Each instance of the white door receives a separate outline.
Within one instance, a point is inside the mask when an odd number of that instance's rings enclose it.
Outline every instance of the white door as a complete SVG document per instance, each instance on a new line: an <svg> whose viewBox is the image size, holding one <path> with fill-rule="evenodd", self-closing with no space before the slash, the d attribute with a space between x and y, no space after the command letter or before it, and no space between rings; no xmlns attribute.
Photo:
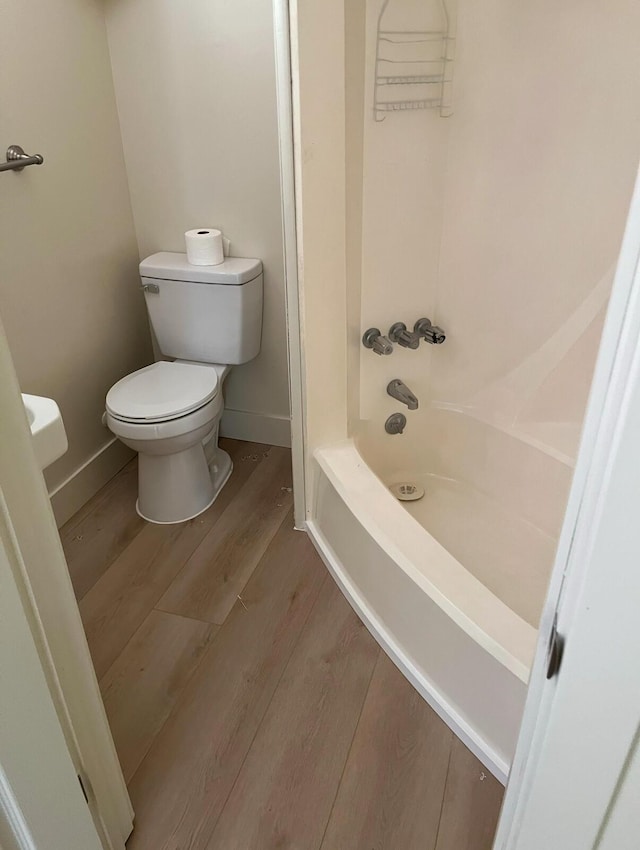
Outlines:
<svg viewBox="0 0 640 850"><path fill-rule="evenodd" d="M28 617L29 601L25 604L18 553L13 541L5 503L0 490L0 846L5 850L99 850L102 846L70 756L40 661Z"/></svg>
<svg viewBox="0 0 640 850"><path fill-rule="evenodd" d="M540 636L521 733L495 845L498 850L635 850L640 847L640 184L638 180L631 207L590 398L581 447ZM558 672L547 680L547 645L555 616L564 647Z"/></svg>
<svg viewBox="0 0 640 850"><path fill-rule="evenodd" d="M50 697L29 701L29 692L14 686L15 670L10 665L13 650L12 621L1 614L0 702L0 747L4 746L4 736L13 737L4 714L10 709L17 712L16 717L33 718L34 738L24 730L24 744L38 740L43 760L48 749L39 739L37 706L53 703L72 763L76 766L71 783L75 796L79 790L77 772L84 776L90 811L105 848L122 850L132 829L133 813L113 744L73 590L42 474L36 462L26 417L5 336L0 323L0 488L7 539L14 548L12 568L20 570L19 587ZM46 843L37 847L66 850L72 846L62 843ZM4 585L8 580L5 568L1 578L2 605L6 604Z"/></svg>

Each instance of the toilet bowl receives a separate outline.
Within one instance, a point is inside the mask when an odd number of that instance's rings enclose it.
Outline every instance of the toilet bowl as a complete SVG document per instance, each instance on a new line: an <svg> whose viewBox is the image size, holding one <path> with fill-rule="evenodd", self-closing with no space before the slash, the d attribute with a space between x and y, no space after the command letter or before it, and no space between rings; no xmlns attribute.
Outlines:
<svg viewBox="0 0 640 850"><path fill-rule="evenodd" d="M216 365L160 361L126 376L109 391L106 401L106 424L117 437L139 454L139 490L136 508L140 516L149 521L161 524L183 522L200 514L213 503L233 470L230 456L217 446L217 432L223 409L222 383L230 367Z"/></svg>
<svg viewBox="0 0 640 850"><path fill-rule="evenodd" d="M218 430L223 411L222 383L233 365L246 363L258 355L261 343L263 288L262 262L257 259L228 257L217 266L192 266L183 253L160 252L140 262L140 276L149 318L163 360L133 372L116 383L107 394L105 423L118 438L139 454L139 487L137 511L146 521L163 524L183 522L199 515L213 503L232 471L231 457L218 447Z"/></svg>

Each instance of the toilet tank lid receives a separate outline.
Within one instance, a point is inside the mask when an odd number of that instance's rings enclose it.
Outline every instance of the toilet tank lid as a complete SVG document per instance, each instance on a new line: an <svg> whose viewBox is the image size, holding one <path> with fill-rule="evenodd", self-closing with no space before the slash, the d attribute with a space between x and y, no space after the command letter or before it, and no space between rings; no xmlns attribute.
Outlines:
<svg viewBox="0 0 640 850"><path fill-rule="evenodd" d="M211 266L203 266L193 265L187 262L187 255L183 253L162 252L149 256L140 263L140 277L158 279L229 285L240 285L255 279L262 273L262 262L258 259L237 258L227 257L222 264Z"/></svg>

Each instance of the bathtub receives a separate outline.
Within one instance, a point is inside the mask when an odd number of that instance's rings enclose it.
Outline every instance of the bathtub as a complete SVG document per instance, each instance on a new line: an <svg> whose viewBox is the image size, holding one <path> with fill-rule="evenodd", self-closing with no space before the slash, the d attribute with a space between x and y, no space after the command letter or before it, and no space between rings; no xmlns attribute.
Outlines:
<svg viewBox="0 0 640 850"><path fill-rule="evenodd" d="M321 448L314 453L314 500L307 530L339 586L373 635L430 705L499 780L506 783L519 728L541 612L572 471L571 464L543 447L457 412L430 409L412 418L404 436L387 436L380 427L363 430L357 439ZM410 481L426 488L423 500L401 503L390 492L389 485Z"/></svg>

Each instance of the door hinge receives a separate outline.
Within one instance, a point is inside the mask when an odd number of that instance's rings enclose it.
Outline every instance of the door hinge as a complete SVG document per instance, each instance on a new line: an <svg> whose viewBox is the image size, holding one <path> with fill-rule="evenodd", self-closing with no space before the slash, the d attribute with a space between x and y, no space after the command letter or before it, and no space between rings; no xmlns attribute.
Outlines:
<svg viewBox="0 0 640 850"><path fill-rule="evenodd" d="M547 653L547 665L546 676L547 681L556 676L559 671L562 659L564 647L564 639L558 631L557 624L557 614L555 615L550 636Z"/></svg>

